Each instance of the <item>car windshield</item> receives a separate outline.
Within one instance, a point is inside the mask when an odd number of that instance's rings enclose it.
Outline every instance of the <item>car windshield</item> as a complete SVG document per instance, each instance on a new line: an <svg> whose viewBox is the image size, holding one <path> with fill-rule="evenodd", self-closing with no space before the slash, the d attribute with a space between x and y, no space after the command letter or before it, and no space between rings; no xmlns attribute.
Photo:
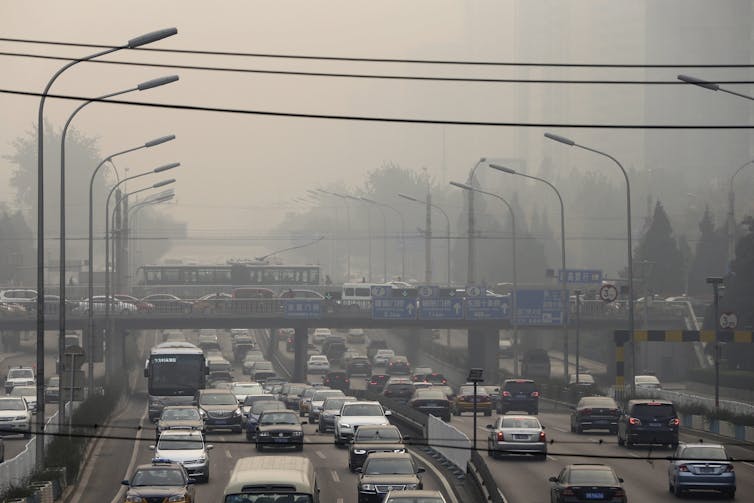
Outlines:
<svg viewBox="0 0 754 503"><path fill-rule="evenodd" d="M267 503L271 502L290 503L313 503L312 496L308 494L285 492L259 492L239 494L231 494L225 496L224 503Z"/></svg>
<svg viewBox="0 0 754 503"><path fill-rule="evenodd" d="M503 389L510 392L517 393L530 393L536 391L536 387L535 383L527 381L514 381L512 382L508 382L504 384Z"/></svg>
<svg viewBox="0 0 754 503"><path fill-rule="evenodd" d="M474 386L461 386L459 390L459 395L474 395ZM481 396L488 394L487 390L482 386L477 386L477 395Z"/></svg>
<svg viewBox="0 0 754 503"><path fill-rule="evenodd" d="M178 421L199 420L200 416L199 412L195 409L165 409L162 414L161 420L166 421Z"/></svg>
<svg viewBox="0 0 754 503"><path fill-rule="evenodd" d="M538 420L534 418L505 417L502 420L501 428L542 428Z"/></svg>
<svg viewBox="0 0 754 503"><path fill-rule="evenodd" d="M384 415L383 409L380 405L375 403L376 404L364 404L344 405L341 414L343 416L380 416Z"/></svg>
<svg viewBox="0 0 754 503"><path fill-rule="evenodd" d="M681 456L684 460L692 460L696 459L701 460L726 460L728 459L724 448L717 446L695 446L691 447L687 447L682 451Z"/></svg>
<svg viewBox="0 0 754 503"><path fill-rule="evenodd" d="M410 459L406 458L399 458L395 459L389 458L374 458L372 459L367 459L363 472L369 475L373 475L414 474L415 472L413 465Z"/></svg>
<svg viewBox="0 0 754 503"><path fill-rule="evenodd" d="M36 393L36 388L32 386L15 386L11 392L11 396L34 396Z"/></svg>
<svg viewBox="0 0 754 503"><path fill-rule="evenodd" d="M271 401L275 401L275 396L268 394L261 394L259 395L247 395L244 400L243 405L246 406L253 406L258 402Z"/></svg>
<svg viewBox="0 0 754 503"><path fill-rule="evenodd" d="M357 429L354 442L365 441L367 442L372 441L401 442L401 436L398 430L394 428L368 429Z"/></svg>
<svg viewBox="0 0 754 503"><path fill-rule="evenodd" d="M174 435L166 436L164 435L159 438L157 448L161 450L199 450L203 449L203 442L200 436Z"/></svg>
<svg viewBox="0 0 754 503"><path fill-rule="evenodd" d="M617 408L617 404L612 398L606 397L591 397L589 398L585 398L580 401L579 407L606 408Z"/></svg>
<svg viewBox="0 0 754 503"><path fill-rule="evenodd" d="M257 362L254 366L254 371L265 370L272 370L273 367L271 362L261 361Z"/></svg>
<svg viewBox="0 0 754 503"><path fill-rule="evenodd" d="M663 404L659 403L657 404L637 404L632 408L631 413L632 416L641 417L670 417L675 416L675 410L673 404Z"/></svg>
<svg viewBox="0 0 754 503"><path fill-rule="evenodd" d="M4 399L0 400L0 410L25 410L24 403L23 399L19 398L20 399Z"/></svg>
<svg viewBox="0 0 754 503"><path fill-rule="evenodd" d="M8 379L18 379L23 378L30 379L34 379L34 375L32 369L10 369L8 375Z"/></svg>
<svg viewBox="0 0 754 503"><path fill-rule="evenodd" d="M296 414L288 412L265 412L260 418L260 425L300 425L298 416Z"/></svg>
<svg viewBox="0 0 754 503"><path fill-rule="evenodd" d="M656 377L652 376L636 376L634 381L638 384L657 384L660 382L659 381Z"/></svg>
<svg viewBox="0 0 754 503"><path fill-rule="evenodd" d="M349 399L345 398L329 398L325 400L323 405L323 409L328 410L340 410L343 404L353 400L353 398Z"/></svg>
<svg viewBox="0 0 754 503"><path fill-rule="evenodd" d="M575 469L570 471L570 484L575 485L591 485L595 486L608 485L617 485L618 481L617 478L612 470L600 469Z"/></svg>
<svg viewBox="0 0 754 503"><path fill-rule="evenodd" d="M257 383L251 383L247 384L236 384L232 386L232 390L234 393L243 394L259 393L263 391L263 387Z"/></svg>
<svg viewBox="0 0 754 503"><path fill-rule="evenodd" d="M236 397L231 393L207 393L201 395L200 402L201 405L234 405L238 403Z"/></svg>
<svg viewBox="0 0 754 503"><path fill-rule="evenodd" d="M427 389L429 390L418 390L415 395L417 399L436 400L446 400L447 398L445 394L441 391L433 390Z"/></svg>
<svg viewBox="0 0 754 503"><path fill-rule="evenodd" d="M53 377L51 377L48 382L48 386L54 387L58 387L59 385L59 377L55 376Z"/></svg>
<svg viewBox="0 0 754 503"><path fill-rule="evenodd" d="M257 402L252 406L251 410L251 414L258 415L265 411L282 410L286 410L285 404L282 403L275 400L271 400L269 401L263 401Z"/></svg>
<svg viewBox="0 0 754 503"><path fill-rule="evenodd" d="M392 496L384 503L445 503L443 499L439 497L425 496Z"/></svg>
<svg viewBox="0 0 754 503"><path fill-rule="evenodd" d="M327 397L336 396L342 396L343 392L339 390L324 390L318 391L312 396L312 401L324 401Z"/></svg>
<svg viewBox="0 0 754 503"><path fill-rule="evenodd" d="M182 474L179 470L173 469L152 468L148 469L137 470L134 474L132 479L130 485L135 487L142 486L183 486L186 482Z"/></svg>

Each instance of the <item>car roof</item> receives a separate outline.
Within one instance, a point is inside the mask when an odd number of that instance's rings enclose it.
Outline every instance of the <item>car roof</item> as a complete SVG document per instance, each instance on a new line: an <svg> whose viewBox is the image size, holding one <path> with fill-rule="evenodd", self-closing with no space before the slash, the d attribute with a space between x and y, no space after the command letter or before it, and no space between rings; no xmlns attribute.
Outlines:
<svg viewBox="0 0 754 503"><path fill-rule="evenodd" d="M412 459L412 455L408 453L384 452L373 452L368 454L367 460L372 459L392 459L401 458Z"/></svg>
<svg viewBox="0 0 754 503"><path fill-rule="evenodd" d="M185 429L174 429L170 430L165 430L160 433L160 439L164 436L196 436L203 440L203 436L200 431Z"/></svg>
<svg viewBox="0 0 754 503"><path fill-rule="evenodd" d="M672 401L659 399L653 399L633 399L628 402L628 406L639 404L647 404L668 405L674 405Z"/></svg>

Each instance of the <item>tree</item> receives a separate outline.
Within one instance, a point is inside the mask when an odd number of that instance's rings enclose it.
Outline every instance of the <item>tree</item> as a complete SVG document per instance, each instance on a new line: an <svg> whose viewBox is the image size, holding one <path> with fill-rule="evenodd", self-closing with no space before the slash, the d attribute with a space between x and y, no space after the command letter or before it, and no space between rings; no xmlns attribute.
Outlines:
<svg viewBox="0 0 754 503"><path fill-rule="evenodd" d="M739 318L739 328L750 330L754 327L754 220L753 216L747 216L743 222L747 232L737 241L735 249L735 257L731 264L731 272L726 282L725 304L730 305Z"/></svg>
<svg viewBox="0 0 754 503"><path fill-rule="evenodd" d="M661 204L658 200L655 207L651 225L641 240L634 253L634 264L644 261L652 262L652 272L648 278L648 288L652 293L667 294L677 294L683 290L683 259L676 240L673 235L673 231L669 220Z"/></svg>
<svg viewBox="0 0 754 503"><path fill-rule="evenodd" d="M725 273L726 251L726 239L724 229L715 229L713 217L707 206L702 219L699 223L700 236L696 246L695 253L688 272L688 294L694 296L705 295L709 294L709 287L704 279L711 276L721 276Z"/></svg>
<svg viewBox="0 0 754 503"><path fill-rule="evenodd" d="M10 212L4 209L0 215L0 281L4 284L28 285L33 283L35 270L32 266L34 262L34 235L26 223L20 211Z"/></svg>

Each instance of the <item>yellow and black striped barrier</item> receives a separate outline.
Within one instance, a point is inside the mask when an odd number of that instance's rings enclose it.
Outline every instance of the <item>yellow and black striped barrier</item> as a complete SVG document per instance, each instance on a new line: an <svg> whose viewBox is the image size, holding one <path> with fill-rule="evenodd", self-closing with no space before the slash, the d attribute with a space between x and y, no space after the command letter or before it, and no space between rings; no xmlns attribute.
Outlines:
<svg viewBox="0 0 754 503"><path fill-rule="evenodd" d="M616 362L616 386L623 386L625 382L625 344L629 342L673 342L750 343L754 342L754 331L726 330L634 330L632 341L628 330L615 330L614 335Z"/></svg>

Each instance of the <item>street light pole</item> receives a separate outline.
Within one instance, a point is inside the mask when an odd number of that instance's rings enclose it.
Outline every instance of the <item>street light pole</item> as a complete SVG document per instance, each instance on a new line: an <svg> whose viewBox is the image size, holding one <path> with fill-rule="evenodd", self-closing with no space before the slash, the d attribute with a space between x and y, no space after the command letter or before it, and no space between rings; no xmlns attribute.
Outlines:
<svg viewBox="0 0 754 503"><path fill-rule="evenodd" d="M65 369L64 356L66 321L66 224L65 164L66 158L65 152L66 140L68 129L74 117L85 107L93 102L135 91L142 91L165 85L178 80L178 75L172 75L143 82L134 87L104 95L81 103L69 116L61 132L60 175L59 211L60 215L59 244L59 331L58 343L59 347L58 353L59 371L62 375ZM59 408L58 423L61 428L65 423L65 406Z"/></svg>
<svg viewBox="0 0 754 503"><path fill-rule="evenodd" d="M141 209L150 205L158 204L172 200L176 195L173 193L167 193L157 197L151 197L139 202L128 208L129 231L126 236L128 244L129 250L128 254L129 258L129 272L134 270L136 263L136 250L137 252L135 241L131 239L131 235L136 235L137 215ZM131 282L131 277L128 278L127 286L130 286Z"/></svg>
<svg viewBox="0 0 754 503"><path fill-rule="evenodd" d="M132 152L146 148L150 148L171 141L175 139L175 135L168 135L147 142L142 145L114 153L102 160L94 170L90 178L89 190L88 253L88 318L89 342L87 350L88 374L88 381L90 393L94 390L94 383L94 338L93 299L94 295L93 282L93 189L95 177L99 171L106 163L110 163L114 167L112 160L116 157Z"/></svg>
<svg viewBox="0 0 754 503"><path fill-rule="evenodd" d="M357 199L362 201L375 206L381 214L383 221L383 282L389 281L388 277L387 266L387 241L388 237L387 228L387 221L386 216L380 204L375 201L362 196Z"/></svg>
<svg viewBox="0 0 754 503"><path fill-rule="evenodd" d="M620 169L624 177L626 185L627 241L628 291L628 317L631 349L632 349L630 386L632 395L635 395L636 353L636 346L633 340L635 327L634 320L634 300L633 277L632 235L631 216L631 206L630 183L627 173L621 163L614 157L604 152L597 150L578 144L572 140L561 136L549 133L545 133L545 137L547 138L569 146L574 146L606 157L613 161Z"/></svg>
<svg viewBox="0 0 754 503"><path fill-rule="evenodd" d="M407 200L421 204L438 211L443 215L446 220L446 226L447 234L446 238L447 246L447 273L448 285L450 285L452 276L451 273L451 240L450 221L447 212L441 207L432 203L430 199L424 201L399 192L398 196Z"/></svg>
<svg viewBox="0 0 754 503"><path fill-rule="evenodd" d="M467 268L467 284L471 285L475 283L476 279L475 270L476 245L475 240L475 222L474 199L474 191L468 191L468 222L467 237L468 245ZM481 158L470 171L467 181L467 185L474 187L474 178L477 168L487 163L487 158Z"/></svg>
<svg viewBox="0 0 754 503"><path fill-rule="evenodd" d="M735 215L735 204L734 181L735 177L746 167L754 164L754 158L742 165L734 172L730 178L728 200L729 204L728 219L728 235L727 258L728 265L732 261L735 254L736 228Z"/></svg>
<svg viewBox="0 0 754 503"><path fill-rule="evenodd" d="M406 276L405 269L406 262L405 245L405 221L404 217L402 213L392 206L385 203L365 198L361 198L379 206L385 207L395 212L399 217L401 221L401 233L400 237L401 249L401 280L405 281Z"/></svg>
<svg viewBox="0 0 754 503"><path fill-rule="evenodd" d="M719 314L719 291L724 281L722 277L706 277L706 283L712 285L714 298L713 303L713 319L715 338L714 354L715 374L715 408L716 412L719 411L719 381L720 359L720 338L719 329L720 325Z"/></svg>
<svg viewBox="0 0 754 503"><path fill-rule="evenodd" d="M41 95L38 110L37 135L37 282L36 323L37 409L36 430L41 433L44 428L45 416L45 403L44 388L45 384L44 337L44 327L45 323L44 310L45 292L44 283L44 105L49 91L53 84L62 73L78 63L87 61L124 49L131 49L169 37L177 33L177 29L171 28L148 33L130 40L124 45L109 48L81 58L77 58L61 67L48 81ZM37 457L37 461L41 463L44 453L44 442L40 441L37 445L35 453Z"/></svg>
<svg viewBox="0 0 754 503"><path fill-rule="evenodd" d="M715 91L719 91L740 97L745 99L754 101L754 97L733 91L720 87L719 84L694 77L685 75L678 75L677 79L687 83L711 90Z"/></svg>
<svg viewBox="0 0 754 503"><path fill-rule="evenodd" d="M566 385L568 385L569 379L569 355L568 332L568 321L567 316L569 311L570 303L568 296L567 289L566 255L565 246L565 227L564 204L560 193L554 185L545 179L516 171L510 168L492 163L489 163L490 167L501 172L520 176L545 183L554 191L558 199L560 207L561 241L561 267L563 276L561 282L561 300L563 312L562 317L563 338L564 350L564 380ZM578 363L577 361L576 373L578 377Z"/></svg>
<svg viewBox="0 0 754 503"><path fill-rule="evenodd" d="M576 353L575 357L576 361L575 362L576 367L575 369L576 383L577 387L580 383L580 317L581 301L580 297L582 293L579 289L575 289L576 301L576 347L575 349ZM566 385L569 384L567 380Z"/></svg>
<svg viewBox="0 0 754 503"><path fill-rule="evenodd" d="M347 263L346 282L351 282L351 237L350 206L346 196L338 193L327 191L323 189L315 189L319 192L341 199L344 203L346 214L346 243Z"/></svg>
<svg viewBox="0 0 754 503"><path fill-rule="evenodd" d="M515 215L512 207L506 199L496 194L479 189L466 184L451 181L450 184L456 187L469 191L477 192L483 194L493 197L504 203L508 210L511 218L512 236L512 255L513 277L512 308L511 324L513 329L514 347L514 374L517 378L519 371L518 327L517 294L517 261L516 248L517 250Z"/></svg>

